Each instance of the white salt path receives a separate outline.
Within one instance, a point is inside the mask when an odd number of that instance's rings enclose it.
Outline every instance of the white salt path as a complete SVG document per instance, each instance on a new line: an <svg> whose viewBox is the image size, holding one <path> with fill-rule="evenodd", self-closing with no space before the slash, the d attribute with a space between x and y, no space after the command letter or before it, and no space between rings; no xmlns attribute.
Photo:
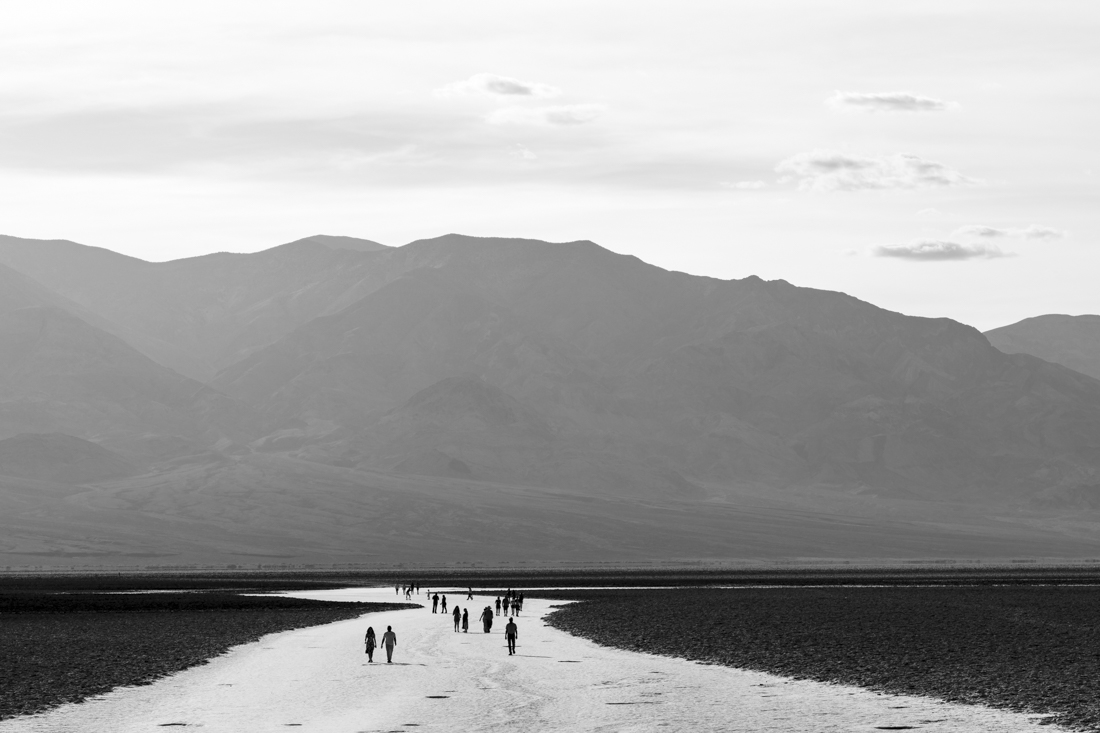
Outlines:
<svg viewBox="0 0 1100 733"><path fill-rule="evenodd" d="M129 733L195 729L225 733L403 731L507 731L514 733L529 731L868 731L912 728L921 731L1016 732L1055 733L1056 727L1039 725L1037 717L913 697L882 695L855 688L786 679L764 674L600 647L543 625L540 620L554 602L529 599L519 620L519 654L509 658L503 636L504 619L498 617L489 636L475 620L491 598L447 591L448 600L470 608L471 633L455 634L450 616L433 615L428 608L366 615L359 619L277 634L237 648L207 664L179 673L148 686L120 689L80 704L65 705L48 713L0 722L0 732ZM391 624L399 637L393 664L386 664L383 649L369 666L361 641L369 624L380 634ZM287 594L329 600L400 601L391 588Z"/></svg>

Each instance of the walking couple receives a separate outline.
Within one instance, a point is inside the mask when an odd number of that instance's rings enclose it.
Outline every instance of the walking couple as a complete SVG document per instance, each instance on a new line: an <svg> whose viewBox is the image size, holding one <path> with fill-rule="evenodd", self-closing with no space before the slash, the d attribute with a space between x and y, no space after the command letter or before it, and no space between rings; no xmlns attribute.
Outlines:
<svg viewBox="0 0 1100 733"><path fill-rule="evenodd" d="M387 656L387 663L392 663L392 654L397 642L396 635L393 631L391 626L387 626L387 630L382 638L381 645L385 647ZM375 649L378 645L373 627L368 627L365 639L366 653L368 656L368 662L373 662L373 654Z"/></svg>

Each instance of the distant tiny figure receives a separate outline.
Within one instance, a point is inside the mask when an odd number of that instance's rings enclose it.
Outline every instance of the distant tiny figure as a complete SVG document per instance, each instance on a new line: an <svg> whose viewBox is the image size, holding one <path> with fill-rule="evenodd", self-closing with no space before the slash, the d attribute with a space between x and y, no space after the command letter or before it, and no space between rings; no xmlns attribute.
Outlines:
<svg viewBox="0 0 1100 733"><path fill-rule="evenodd" d="M368 662L373 662L373 654L377 644L375 633L372 626L367 628L365 639L365 652L368 656Z"/></svg>
<svg viewBox="0 0 1100 733"><path fill-rule="evenodd" d="M462 615L460 607L455 606L453 613L454 623L454 627L455 633L459 631Z"/></svg>
<svg viewBox="0 0 1100 733"><path fill-rule="evenodd" d="M481 619L483 623L484 633L490 633L491 628L493 621L493 611L490 606L486 606L481 615Z"/></svg>
<svg viewBox="0 0 1100 733"><path fill-rule="evenodd" d="M502 602L503 616L507 616L508 614L510 602L509 598L506 594Z"/></svg>
<svg viewBox="0 0 1100 733"><path fill-rule="evenodd" d="M472 587L468 587L468 593L466 601L467 600L473 600L473 598Z"/></svg>
<svg viewBox="0 0 1100 733"><path fill-rule="evenodd" d="M501 599L498 595L495 602L496 610L496 615L500 615L501 607Z"/></svg>
<svg viewBox="0 0 1100 733"><path fill-rule="evenodd" d="M419 596L420 592L420 586L418 583L415 586L416 592Z"/></svg>
<svg viewBox="0 0 1100 733"><path fill-rule="evenodd" d="M447 601L445 593L442 597L441 608L441 612L443 613L447 613Z"/></svg>
<svg viewBox="0 0 1100 733"><path fill-rule="evenodd" d="M461 618L462 633L468 633L469 624L468 613L468 608L463 610Z"/></svg>
<svg viewBox="0 0 1100 733"><path fill-rule="evenodd" d="M385 647L387 655L387 663L392 663L392 658L393 650L397 643L396 635L393 631L391 626L387 626L387 632L383 635L382 644Z"/></svg>
<svg viewBox="0 0 1100 733"><path fill-rule="evenodd" d="M439 600L439 596L437 592L432 598L432 614L437 613L438 609Z"/></svg>
<svg viewBox="0 0 1100 733"><path fill-rule="evenodd" d="M514 620L515 619L509 619L509 621L505 628L505 635L509 651L509 655L514 655L515 653L516 642L518 635L518 628Z"/></svg>
<svg viewBox="0 0 1100 733"><path fill-rule="evenodd" d="M400 586L399 584L395 584L395 594L400 595Z"/></svg>

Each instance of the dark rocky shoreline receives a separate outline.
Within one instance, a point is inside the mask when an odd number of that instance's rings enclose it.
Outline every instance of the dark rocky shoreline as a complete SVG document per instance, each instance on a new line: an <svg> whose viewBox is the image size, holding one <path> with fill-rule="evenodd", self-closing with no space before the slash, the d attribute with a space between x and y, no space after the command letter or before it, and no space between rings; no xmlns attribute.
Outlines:
<svg viewBox="0 0 1100 733"><path fill-rule="evenodd" d="M787 677L853 685L889 693L925 695L953 702L983 704L1022 712L1051 714L1047 721L1083 730L1100 731L1100 588L1043 586L991 587L770 588L579 591L552 595L584 600L559 609L549 617L549 625L607 646L773 673Z"/></svg>
<svg viewBox="0 0 1100 733"><path fill-rule="evenodd" d="M257 640L264 635L352 618L367 612L416 607L408 604L364 604L334 603L270 596L244 596L228 592L204 592L133 594L10 592L0 592L0 719L40 712L67 702L77 702L121 686L147 684L163 676L205 663L237 645Z"/></svg>

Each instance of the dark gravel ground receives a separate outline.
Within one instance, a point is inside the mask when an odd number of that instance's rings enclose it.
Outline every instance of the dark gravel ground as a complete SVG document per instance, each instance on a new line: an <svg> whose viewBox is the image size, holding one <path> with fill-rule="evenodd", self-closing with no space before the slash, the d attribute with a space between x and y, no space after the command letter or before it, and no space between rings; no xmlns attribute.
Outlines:
<svg viewBox="0 0 1100 733"><path fill-rule="evenodd" d="M977 703L1019 711L1054 714L1048 721L1090 731L1100 731L1100 588L1076 586L780 588L578 591L536 595L585 600L562 608L549 616L550 625L608 646L768 672L789 677L855 685L885 692L925 695L955 702Z"/></svg>
<svg viewBox="0 0 1100 733"><path fill-rule="evenodd" d="M278 597L249 597L227 592L198 592L121 595L0 590L0 719L38 712L66 702L76 702L120 686L146 684L159 677L200 664L227 651L230 647L259 639L266 634L353 618L365 612L415 607L408 604L364 604L330 603Z"/></svg>

